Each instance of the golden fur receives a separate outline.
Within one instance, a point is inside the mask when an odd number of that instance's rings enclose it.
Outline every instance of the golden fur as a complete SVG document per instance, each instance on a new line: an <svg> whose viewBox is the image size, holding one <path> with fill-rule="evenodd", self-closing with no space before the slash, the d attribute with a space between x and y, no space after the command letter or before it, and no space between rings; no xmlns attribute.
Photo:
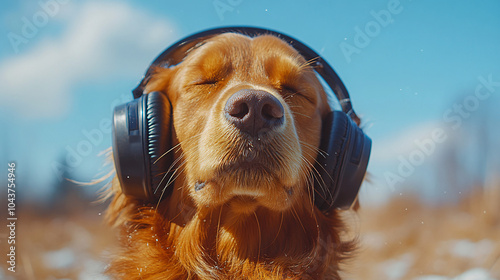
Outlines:
<svg viewBox="0 0 500 280"><path fill-rule="evenodd" d="M314 206L313 178L316 174L313 167L318 151L322 119L330 109L324 92L309 63L290 46L276 37L267 35L251 38L237 34L228 33L213 37L190 51L182 63L168 69L158 68L147 85L146 92L161 91L167 95L173 107L173 127L172 138L176 162L176 180L167 188L173 188L173 194L157 203L146 203L124 196L121 192L118 180L114 179L111 191L113 197L107 213L108 221L121 229L122 252L117 254L107 272L117 279L339 279L339 263L353 252L355 245L354 241L344 241L342 237L345 227L336 211L323 213ZM285 111L285 126L271 132L257 143L242 136L241 132L224 119L224 106L229 97L237 91L246 88L263 90L275 96L283 104ZM238 168L251 149L259 161L259 166L254 168ZM194 191L195 182L207 182L202 191Z"/></svg>

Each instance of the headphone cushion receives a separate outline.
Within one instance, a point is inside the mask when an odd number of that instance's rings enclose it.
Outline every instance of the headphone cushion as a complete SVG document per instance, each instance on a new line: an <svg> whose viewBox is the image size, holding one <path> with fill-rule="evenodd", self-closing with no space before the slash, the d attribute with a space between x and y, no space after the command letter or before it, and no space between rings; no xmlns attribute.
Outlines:
<svg viewBox="0 0 500 280"><path fill-rule="evenodd" d="M362 131L344 112L338 111L332 111L323 119L322 137L320 147L320 152L326 153L326 156L318 155L316 169L318 171L320 179L315 181L315 191L318 195L315 198L315 203L318 208L323 211L328 211L334 208L349 208L355 200L366 171L371 149L371 140Z"/></svg>
<svg viewBox="0 0 500 280"><path fill-rule="evenodd" d="M171 166L173 161L173 157L171 151L168 150L171 148L171 139L170 135L171 127L171 106L167 97L162 92L151 92L144 96L147 96L144 106L145 124L146 132L144 137L146 137L145 141L148 157L149 155L149 163L151 190L150 196L158 196L163 190L160 185L167 182L170 178L166 173Z"/></svg>
<svg viewBox="0 0 500 280"><path fill-rule="evenodd" d="M319 175L315 183L315 204L319 209L324 211L328 209L332 206L335 199L337 190L336 183L338 182L341 169L341 165L345 150L346 139L348 136L349 120L346 114L340 111L332 111L323 119L321 140L320 147L315 168L318 171Z"/></svg>

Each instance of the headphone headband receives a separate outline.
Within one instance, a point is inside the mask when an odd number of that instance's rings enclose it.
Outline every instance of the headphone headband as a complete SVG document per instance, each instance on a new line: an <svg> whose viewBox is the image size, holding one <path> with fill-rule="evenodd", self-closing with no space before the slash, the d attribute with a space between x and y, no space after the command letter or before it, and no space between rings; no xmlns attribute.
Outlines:
<svg viewBox="0 0 500 280"><path fill-rule="evenodd" d="M348 92L345 86L333 68L322 57L309 47L298 40L294 38L279 32L267 29L252 27L235 26L233 27L226 27L210 29L193 34L178 41L165 50L152 62L138 86L132 91L135 99L143 95L144 88L149 80L153 67L171 67L181 62L184 58L188 50L195 46L199 43L212 37L224 33L239 33L251 37L255 37L261 35L273 35L285 41L293 47L308 61L315 61L314 65L314 69L324 80L334 93L340 103L343 112L350 116L359 126L360 120L352 108L351 100Z"/></svg>

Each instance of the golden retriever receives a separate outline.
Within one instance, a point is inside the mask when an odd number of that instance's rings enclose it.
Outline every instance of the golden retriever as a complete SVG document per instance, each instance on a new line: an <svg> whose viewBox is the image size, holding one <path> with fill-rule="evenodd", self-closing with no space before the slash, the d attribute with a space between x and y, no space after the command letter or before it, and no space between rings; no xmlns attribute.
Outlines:
<svg viewBox="0 0 500 280"><path fill-rule="evenodd" d="M172 142L174 146L176 175L175 181L167 187L172 189L172 194L158 202L143 202L126 196L121 192L118 179L113 181L112 198L107 214L108 221L121 229L122 252L117 253L107 272L117 279L339 279L340 263L355 250L355 242L342 237L345 227L336 210L325 213L315 208L313 182L315 174L314 165L320 143L322 119L330 110L324 90L310 65L294 48L275 36L263 35L252 38L237 33L225 33L213 37L191 49L182 62L169 68L156 68L144 92L161 91L171 101L173 120Z"/></svg>

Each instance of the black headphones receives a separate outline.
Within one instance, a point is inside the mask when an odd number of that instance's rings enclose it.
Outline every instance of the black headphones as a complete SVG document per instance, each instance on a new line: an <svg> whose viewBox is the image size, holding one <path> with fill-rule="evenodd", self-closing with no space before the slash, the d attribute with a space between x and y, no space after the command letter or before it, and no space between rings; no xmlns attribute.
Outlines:
<svg viewBox="0 0 500 280"><path fill-rule="evenodd" d="M342 81L330 65L314 51L296 39L275 31L250 27L225 27L207 30L182 39L168 48L153 61L139 85L133 90L134 100L114 108L113 129L113 153L117 175L124 194L137 199L153 201L170 194L172 188L166 188L178 175L170 169L175 163L171 151L172 111L170 102L165 94L158 92L144 93L144 88L151 76L152 69L159 66L167 68L181 63L189 50L204 41L216 35L229 32L242 34L252 37L267 34L277 36L292 46L308 61L315 61L313 67L335 94L341 105L342 111L333 110L323 119L321 141L315 167L318 173L315 182L314 204L322 211L328 211L334 208L348 209L355 201L366 171L371 149L371 141L358 126L359 119L353 110L349 95Z"/></svg>

